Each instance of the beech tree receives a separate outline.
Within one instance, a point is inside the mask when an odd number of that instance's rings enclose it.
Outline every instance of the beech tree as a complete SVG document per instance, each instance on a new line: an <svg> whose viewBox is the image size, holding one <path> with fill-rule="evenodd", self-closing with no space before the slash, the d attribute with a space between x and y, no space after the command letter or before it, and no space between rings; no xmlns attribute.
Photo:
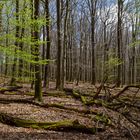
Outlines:
<svg viewBox="0 0 140 140"><path fill-rule="evenodd" d="M19 22L19 0L16 0L16 23L17 23L16 27L16 31L15 38L16 38L15 43L15 55L18 47L19 31L19 24L18 26ZM9 84L14 85L15 85L16 79L15 80L16 72L16 67L17 59L15 56L12 68L12 74L11 83Z"/></svg>
<svg viewBox="0 0 140 140"><path fill-rule="evenodd" d="M66 60L65 62L66 58L66 53L67 39L67 31L68 29L67 28L68 24L67 26L68 22L68 18L69 10L69 6L70 0L66 0L66 5L65 3L66 7L65 5L65 11L64 26L64 30L63 41L64 39L63 43L63 47L62 62L62 88L64 88L65 76L66 75L65 70L65 64Z"/></svg>
<svg viewBox="0 0 140 140"><path fill-rule="evenodd" d="M38 24L39 12L39 2L41 1L37 0L34 0L33 6L34 8L34 13L33 20L35 21L34 30L34 48L35 46L34 52L36 64L35 65L35 96L34 96L36 100L41 101L42 101L42 94L41 87L42 89L41 78L41 72L40 65L38 61L39 61L40 50L39 49L40 46L39 46L38 42L40 38L39 37L39 28Z"/></svg>
<svg viewBox="0 0 140 140"><path fill-rule="evenodd" d="M124 0L118 0L118 15L117 30L117 39L118 53L118 57L119 61L122 61L122 57L121 53L122 49L122 21L123 7ZM117 86L120 86L122 80L121 80L122 66L123 65L118 65L118 69L117 82Z"/></svg>
<svg viewBox="0 0 140 140"><path fill-rule="evenodd" d="M57 14L57 49L58 47L57 52L57 69L56 74L57 72L56 77L56 88L59 89L60 89L62 85L61 84L61 49L62 51L61 44L61 20L60 7L61 9L60 4L60 0L56 0L56 4Z"/></svg>
<svg viewBox="0 0 140 140"><path fill-rule="evenodd" d="M51 42L50 37L50 20L49 5L49 0L46 0L45 2L46 16L46 35L47 33L46 38L46 42L47 46L45 47L47 47L46 52L46 59L48 59L49 61L50 57L50 49L51 45L50 47L51 43L50 40ZM46 66L45 64L45 68L44 81L44 87L49 86L49 82L50 72L49 64L47 64Z"/></svg>
<svg viewBox="0 0 140 140"><path fill-rule="evenodd" d="M93 0L88 0L87 3L88 1L89 11L90 9L91 23L91 38L92 52L92 84L95 84L96 80L95 74L96 76L95 71L96 73L95 65L96 67L95 61L96 63L95 58L95 28L96 16L97 6L96 8L97 4L97 0L91 1Z"/></svg>

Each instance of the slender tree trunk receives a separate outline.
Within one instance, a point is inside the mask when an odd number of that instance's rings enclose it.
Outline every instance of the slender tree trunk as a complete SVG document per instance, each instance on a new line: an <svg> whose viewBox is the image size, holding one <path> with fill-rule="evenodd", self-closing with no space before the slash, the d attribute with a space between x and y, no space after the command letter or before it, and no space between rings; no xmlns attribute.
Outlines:
<svg viewBox="0 0 140 140"><path fill-rule="evenodd" d="M60 0L56 0L57 15L57 69L56 73L57 71L56 76L56 87L57 89L61 89L61 24L60 9Z"/></svg>
<svg viewBox="0 0 140 140"><path fill-rule="evenodd" d="M0 32L2 32L2 14L3 4L0 3Z"/></svg>
<svg viewBox="0 0 140 140"><path fill-rule="evenodd" d="M19 22L19 0L16 0L16 24L17 22L16 29L16 33L15 38L16 36L15 47L15 54L16 54L18 46L19 30L19 24L18 26ZM12 76L10 85L15 85L16 79L15 80L16 72L16 66L17 60L16 56L14 56L14 60L12 68Z"/></svg>
<svg viewBox="0 0 140 140"><path fill-rule="evenodd" d="M23 60L21 57L19 60L19 77L22 77L23 73ZM24 24L25 22L24 18L24 15L23 13L22 20L22 25L20 38L21 41L24 36L25 32ZM19 44L19 47L20 51L23 51L23 48L24 44L22 40ZM25 1L24 3L24 11L25 9Z"/></svg>
<svg viewBox="0 0 140 140"><path fill-rule="evenodd" d="M34 66L32 62L30 65L30 69L31 77L30 75L31 81L31 89L33 89L34 85L34 80L35 82L34 77L34 73L33 75L34 71ZM31 2L31 19L33 22L34 18L34 9L33 11L34 7L34 0L29 1ZM35 41L34 40L34 28L35 27L31 26L31 42ZM31 45L31 54L34 55L34 50L35 52L34 48L34 45Z"/></svg>
<svg viewBox="0 0 140 140"><path fill-rule="evenodd" d="M45 4L46 10L46 31L47 35L46 39L47 43L46 55L46 59L50 59L50 44L51 46L50 42L51 44L50 39L50 22L48 21L50 21L49 6L49 0L46 0ZM45 64L45 70L44 81L44 85L42 86L46 87L49 87L49 82L50 72L50 68L48 63L46 66Z"/></svg>
<svg viewBox="0 0 140 140"><path fill-rule="evenodd" d="M104 34L103 32L104 36L104 40L103 38L104 42L104 72L103 79L106 78L108 78L108 73L109 75L108 70L108 66L107 68L106 64L108 61L108 48L107 41L106 28L106 23L104 23Z"/></svg>
<svg viewBox="0 0 140 140"><path fill-rule="evenodd" d="M34 41L35 45L34 43L35 48L35 52L34 52L36 64L35 65L35 97L34 95L35 100L40 101L42 101L42 97L41 84L41 73L40 64L38 63L39 59L39 46L37 42L38 42L39 38L39 29L37 24L35 25L34 36ZM39 2L40 2L39 0L35 0L34 3L34 18L35 22L37 22L39 15Z"/></svg>
<svg viewBox="0 0 140 140"><path fill-rule="evenodd" d="M132 84L136 84L136 53L135 44L132 49ZM136 35L137 29L135 32L135 28L133 24L132 26L132 42L136 42ZM137 26L137 25L136 24L136 26Z"/></svg>
<svg viewBox="0 0 140 140"><path fill-rule="evenodd" d="M62 88L64 88L65 72L65 66L64 68L65 64L65 59L66 51L67 37L67 22L68 16L69 4L69 0L67 0L66 3L66 12L64 22L64 35L63 39L64 37L63 50L62 63Z"/></svg>
<svg viewBox="0 0 140 140"><path fill-rule="evenodd" d="M3 4L0 3L0 34L2 31L2 14ZM1 68L1 76L3 73L3 61L2 59L0 63L1 66L0 70Z"/></svg>
<svg viewBox="0 0 140 140"><path fill-rule="evenodd" d="M72 73L73 69L71 68L73 68L73 64L72 51L73 47L71 46L73 45L72 42L72 35L70 35L70 44L69 42L70 47L69 45L70 51L70 69L69 67L70 71L69 76L69 81L72 81Z"/></svg>
<svg viewBox="0 0 140 140"><path fill-rule="evenodd" d="M92 84L95 84L96 80L95 73L95 21L96 11L96 7L97 1L95 0L94 2L91 0L91 35L92 33L91 38L92 52Z"/></svg>
<svg viewBox="0 0 140 140"><path fill-rule="evenodd" d="M84 73L84 81L87 82L87 75L88 71L87 68L88 68L87 65L88 67L87 58L87 49L88 51L87 45L87 41L85 41L84 46L84 58L85 62ZM88 40L88 36L89 35L85 34L85 40Z"/></svg>
<svg viewBox="0 0 140 140"><path fill-rule="evenodd" d="M123 60L122 59L121 55L122 41L122 18L121 20L122 16L123 5L123 1L122 0L118 0L118 16L117 31L117 46L118 48L117 53L119 61ZM119 87L121 84L121 76L122 70L121 72L122 68L122 65L120 64L118 65L117 74L117 86Z"/></svg>
<svg viewBox="0 0 140 140"><path fill-rule="evenodd" d="M82 24L82 18L81 16L80 23L80 35L81 33L80 40L80 46L79 50L80 48L79 53L79 57L78 61L79 59L78 66L77 79L76 85L78 86L80 79L81 81L82 69L82 60L81 62L82 58L82 51L83 41L83 37Z"/></svg>
<svg viewBox="0 0 140 140"><path fill-rule="evenodd" d="M46 35L45 32L46 34L45 30L45 26L44 25L42 31L43 29L43 39L42 52L42 60L45 60L46 48L46 44L44 42L46 41L45 37L46 39ZM45 71L45 67L43 63L42 68L42 80L44 80L45 74L44 75Z"/></svg>
<svg viewBox="0 0 140 140"><path fill-rule="evenodd" d="M20 78L23 74L23 59L21 57L19 60L19 76ZM23 38L24 36L25 31L24 26L21 31L21 37L19 38ZM23 45L24 45L22 41L19 45L21 51L23 51Z"/></svg>
<svg viewBox="0 0 140 140"><path fill-rule="evenodd" d="M8 74L8 55L6 53L5 62L5 72L4 73L6 77ZM9 19L8 14L6 14L7 22L6 30L6 34L9 34ZM6 41L5 44L7 48L9 44L9 39L10 38L6 37ZM1 18L2 18L2 17L1 16Z"/></svg>
<svg viewBox="0 0 140 140"><path fill-rule="evenodd" d="M68 42L66 44L66 81L68 81L69 75L69 57L68 53L69 49Z"/></svg>

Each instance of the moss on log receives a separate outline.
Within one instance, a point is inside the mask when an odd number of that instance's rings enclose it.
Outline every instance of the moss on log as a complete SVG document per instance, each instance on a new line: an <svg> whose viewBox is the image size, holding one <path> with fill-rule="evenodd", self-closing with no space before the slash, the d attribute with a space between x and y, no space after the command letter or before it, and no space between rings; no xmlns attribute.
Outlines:
<svg viewBox="0 0 140 140"><path fill-rule="evenodd" d="M78 92L78 91L73 90L72 95L74 97L77 99L80 99L81 97L79 93Z"/></svg>
<svg viewBox="0 0 140 140"><path fill-rule="evenodd" d="M68 120L56 122L38 122L30 120L26 120L18 118L13 117L10 115L3 113L1 113L0 116L0 122L8 125L19 127L30 128L41 129L57 131L76 131L85 133L94 134L95 134L96 131L101 131L105 130L103 128L89 127L86 126L82 124L80 124L78 120L70 121Z"/></svg>
<svg viewBox="0 0 140 140"><path fill-rule="evenodd" d="M106 116L104 115L96 115L94 119L93 117L94 121L95 121L103 123L103 124L113 126L110 119Z"/></svg>
<svg viewBox="0 0 140 140"><path fill-rule="evenodd" d="M15 91L23 87L21 86L8 86L0 88L0 93L3 93L7 91Z"/></svg>
<svg viewBox="0 0 140 140"><path fill-rule="evenodd" d="M87 101L85 97L84 96L80 96L81 98L82 103L85 105L86 105Z"/></svg>
<svg viewBox="0 0 140 140"><path fill-rule="evenodd" d="M102 100L98 99L94 100L93 100L86 102L86 105L90 106L96 104L97 105L104 106L108 105Z"/></svg>
<svg viewBox="0 0 140 140"><path fill-rule="evenodd" d="M79 113L84 116L87 114L88 115L93 115L101 117L103 116L103 114L93 110L88 110L86 109L80 110L76 108L66 107L62 104L41 104L27 100L23 99L24 100L12 99L1 99L0 97L0 102L3 103L23 103L27 104L26 103L34 105L40 107L44 108L53 107L60 109L66 110L69 111L73 111ZM100 118L100 122L106 123L104 124L109 125L110 125L110 121L108 117L106 116L108 122L107 124L104 120L104 117L102 121L101 120ZM90 118L92 117L89 116L85 116Z"/></svg>
<svg viewBox="0 0 140 140"><path fill-rule="evenodd" d="M79 99L85 106L87 102L87 101L85 97L81 94L79 93L81 92L73 90L72 95L75 99Z"/></svg>

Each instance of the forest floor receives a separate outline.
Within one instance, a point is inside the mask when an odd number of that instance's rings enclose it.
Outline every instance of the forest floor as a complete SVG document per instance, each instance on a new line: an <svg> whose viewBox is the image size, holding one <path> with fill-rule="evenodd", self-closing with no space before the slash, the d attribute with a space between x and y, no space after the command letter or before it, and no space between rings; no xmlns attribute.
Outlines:
<svg viewBox="0 0 140 140"><path fill-rule="evenodd" d="M46 139L51 140L55 139L62 140L125 140L140 140L140 96L139 87L130 87L125 90L122 88L113 88L109 87L100 89L101 85L98 85L98 87L93 86L87 83L86 84L80 83L78 87L73 84L67 83L64 91L58 91L54 89L54 83L50 83L50 89L46 91L44 89L43 105L40 104L33 101L33 90L31 90L28 84L23 84L22 83L23 87L16 90L9 90L11 87L6 86L3 84L0 85L0 114L6 114L14 118L18 118L26 120L33 120L37 122L60 122L66 120L72 121L77 120L81 124L88 128L90 127L102 128L102 132L96 130L95 134L90 134L85 131L73 130L65 131L65 128L60 131L47 130L41 129L35 129L31 127L26 128L22 127L13 126L9 123L5 123L4 119L0 116L0 139L5 140L19 140L17 139L33 140L37 139L38 140ZM113 96L119 94L119 96L111 100L107 100L105 95L107 92ZM90 102L90 104L82 103L86 100L87 101L97 101L95 102ZM76 96L70 93L75 90ZM93 96L98 93L97 97ZM103 102L97 102L101 100ZM120 91L122 92L120 95Z"/></svg>

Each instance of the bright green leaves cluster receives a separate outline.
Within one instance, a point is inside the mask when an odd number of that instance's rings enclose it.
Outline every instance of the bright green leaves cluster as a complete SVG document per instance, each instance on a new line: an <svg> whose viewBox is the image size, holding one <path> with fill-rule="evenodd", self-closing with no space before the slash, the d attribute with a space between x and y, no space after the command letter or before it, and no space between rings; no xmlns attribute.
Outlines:
<svg viewBox="0 0 140 140"><path fill-rule="evenodd" d="M140 44L140 40L138 40L130 44L130 47L135 47L139 45Z"/></svg>
<svg viewBox="0 0 140 140"><path fill-rule="evenodd" d="M113 67L117 66L123 63L122 62L122 61L117 58L109 58L109 59L106 65Z"/></svg>
<svg viewBox="0 0 140 140"><path fill-rule="evenodd" d="M36 27L39 27L39 30L41 30L42 26L46 24L46 20L44 16L41 16L37 19L39 20L33 20L31 14L32 16L31 5L30 0L28 0L20 1L19 10L18 17L19 15L19 20L17 23L16 17L15 4L15 0L11 1L7 1L9 0L3 2L3 10L2 15L3 27L1 28L5 29L0 37L0 51L4 57L2 58L6 58L7 55L10 61L13 61L15 57L17 60L21 59L26 62L29 63L35 64L37 63L41 65L44 64L44 65L48 63L49 60L41 60L41 55L38 62L35 61L36 55L35 57L36 52L33 52L31 55L31 47L33 51L34 50L35 50L36 45L38 45L40 46L46 43L40 39L41 40L34 40L34 38L31 38L31 29L33 26L34 30L37 30ZM19 36L17 39L15 36L15 27L18 26L19 28ZM21 36L21 30L24 28L25 31L24 36ZM22 42L23 46L22 50L21 51L20 45ZM16 47L15 44L15 40L18 44ZM8 44L6 46L6 40L8 40ZM8 34L5 30L7 30L8 28ZM5 62L4 59L3 62ZM1 2L0 5L1 7Z"/></svg>
<svg viewBox="0 0 140 140"><path fill-rule="evenodd" d="M42 65L48 64L49 60L45 59L46 60L41 60L41 57L40 60L37 62L35 60L36 56L31 54L32 53L25 52L27 51L16 50L16 53L15 50L16 46L13 45L9 47L0 46L0 52L4 52L4 55L8 56L9 58L13 58L13 56L18 59L21 59L28 63L37 64L37 63Z"/></svg>

